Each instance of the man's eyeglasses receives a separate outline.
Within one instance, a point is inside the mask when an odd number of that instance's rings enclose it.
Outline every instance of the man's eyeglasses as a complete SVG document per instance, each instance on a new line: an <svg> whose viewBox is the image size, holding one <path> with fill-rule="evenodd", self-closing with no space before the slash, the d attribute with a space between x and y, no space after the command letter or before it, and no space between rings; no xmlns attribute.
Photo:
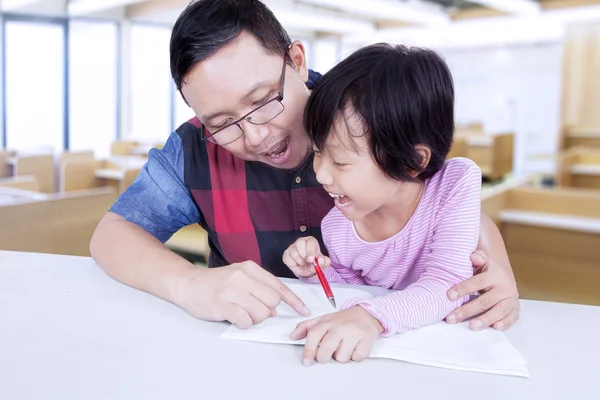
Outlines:
<svg viewBox="0 0 600 400"><path fill-rule="evenodd" d="M284 57L284 61L281 74L279 91L278 95L259 106L237 120L211 133L207 131L203 124L201 127L201 134L203 139L219 145L226 145L240 138L244 133L241 123L243 120L256 125L264 124L270 121L282 113L285 108L282 102L284 95L284 88L286 65L289 58L287 52Z"/></svg>

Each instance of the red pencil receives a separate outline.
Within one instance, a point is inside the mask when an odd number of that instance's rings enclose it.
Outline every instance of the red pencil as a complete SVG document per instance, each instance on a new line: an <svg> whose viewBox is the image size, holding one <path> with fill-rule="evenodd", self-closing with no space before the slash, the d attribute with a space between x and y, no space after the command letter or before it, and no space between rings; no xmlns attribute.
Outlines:
<svg viewBox="0 0 600 400"><path fill-rule="evenodd" d="M321 284L330 303L331 303L334 308L338 308L336 306L335 298L327 280L322 270L321 269L319 264L317 258L315 258L313 264L315 268L318 277Z"/></svg>

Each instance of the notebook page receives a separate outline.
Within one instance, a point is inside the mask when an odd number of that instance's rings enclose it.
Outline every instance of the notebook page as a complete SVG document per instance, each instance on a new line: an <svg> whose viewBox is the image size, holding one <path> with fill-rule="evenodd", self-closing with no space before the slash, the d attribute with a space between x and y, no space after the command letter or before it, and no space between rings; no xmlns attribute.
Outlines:
<svg viewBox="0 0 600 400"><path fill-rule="evenodd" d="M437 367L476 372L529 377L526 361L507 339L504 333L490 328L480 331L474 331L468 328L468 321L454 326L442 321L421 328L378 340L374 346L369 358L384 358ZM225 338L266 343L289 344L304 344L305 340L293 341L288 336L300 322L335 311L327 299L320 285L312 284L293 283L288 286L306 303L312 313L309 317L300 316L287 305L282 303L277 309L278 315L246 330L241 330L233 324L221 335ZM373 297L369 292L351 287L333 288L338 308L350 299Z"/></svg>

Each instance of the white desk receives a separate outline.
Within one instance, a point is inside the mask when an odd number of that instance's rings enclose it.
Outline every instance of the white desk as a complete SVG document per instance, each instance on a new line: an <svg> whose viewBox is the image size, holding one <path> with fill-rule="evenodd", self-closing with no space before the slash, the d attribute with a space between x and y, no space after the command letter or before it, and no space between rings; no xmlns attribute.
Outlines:
<svg viewBox="0 0 600 400"><path fill-rule="evenodd" d="M22 253L0 252L0 399L173 399L361 399L365 396L375 399L528 399L600 399L600 379L598 363L600 359L600 307L523 301L521 319L506 334L529 362L531 379L452 371L387 360L371 360L343 365L333 362L306 368L300 364L301 346L268 345L222 339L218 336L227 326L223 323L207 323L193 319L176 306L112 281L91 259Z"/></svg>

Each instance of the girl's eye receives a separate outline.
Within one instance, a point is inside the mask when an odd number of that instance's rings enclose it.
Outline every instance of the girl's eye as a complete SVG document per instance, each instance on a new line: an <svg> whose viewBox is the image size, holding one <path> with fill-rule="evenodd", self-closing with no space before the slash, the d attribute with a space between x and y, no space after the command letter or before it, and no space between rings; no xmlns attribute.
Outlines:
<svg viewBox="0 0 600 400"><path fill-rule="evenodd" d="M340 163L339 163L335 161L333 161L333 164L337 167L342 167L346 165L348 164Z"/></svg>

